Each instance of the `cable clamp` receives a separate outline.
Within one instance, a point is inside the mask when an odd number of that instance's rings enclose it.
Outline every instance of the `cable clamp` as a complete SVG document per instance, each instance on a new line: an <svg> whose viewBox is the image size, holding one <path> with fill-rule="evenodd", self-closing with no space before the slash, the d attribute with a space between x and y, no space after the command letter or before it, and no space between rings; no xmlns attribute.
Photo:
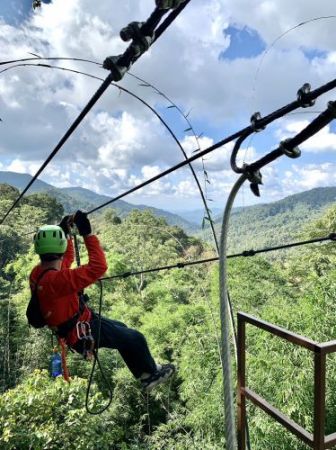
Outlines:
<svg viewBox="0 0 336 450"><path fill-rule="evenodd" d="M175 9L185 2L185 0L155 0L155 1L157 8L165 10L171 9Z"/></svg>
<svg viewBox="0 0 336 450"><path fill-rule="evenodd" d="M333 241L336 241L336 233L334 232L335 233L330 233L329 235L329 239Z"/></svg>
<svg viewBox="0 0 336 450"><path fill-rule="evenodd" d="M306 83L298 90L297 95L297 99L300 104L301 107L304 108L310 107L314 105L316 100L314 99L309 99L309 95L311 91L311 85L308 83Z"/></svg>
<svg viewBox="0 0 336 450"><path fill-rule="evenodd" d="M185 264L180 262L181 263L177 263L176 266L178 268L184 268L185 266Z"/></svg>
<svg viewBox="0 0 336 450"><path fill-rule="evenodd" d="M260 197L260 193L259 186L263 184L262 179L262 175L260 171L261 170L257 170L252 172L248 170L250 166L246 165L244 167L244 171L246 174L248 181L250 181L250 188L252 192L255 196Z"/></svg>
<svg viewBox="0 0 336 450"><path fill-rule="evenodd" d="M125 273L121 275L123 276L121 277L126 278L132 275L132 273L130 272L125 272Z"/></svg>
<svg viewBox="0 0 336 450"><path fill-rule="evenodd" d="M112 72L114 82L115 81L120 81L131 66L131 64L128 65L130 66L122 66L118 63L122 55L117 55L119 56L111 56L107 57L103 63L103 68Z"/></svg>
<svg viewBox="0 0 336 450"><path fill-rule="evenodd" d="M284 154L290 158L294 159L300 157L301 155L301 149L300 151L299 147L292 147L290 144L292 140L293 139L288 138L280 142L279 147Z"/></svg>
<svg viewBox="0 0 336 450"><path fill-rule="evenodd" d="M336 117L336 101L329 101L328 104L328 109L332 114L335 119Z"/></svg>
<svg viewBox="0 0 336 450"><path fill-rule="evenodd" d="M256 253L255 250L251 249L252 250L246 250L242 252L242 256L247 257L255 256Z"/></svg>
<svg viewBox="0 0 336 450"><path fill-rule="evenodd" d="M123 41L127 42L131 40L133 41L131 45L133 52L133 57L137 58L149 49L153 41L154 33L148 34L145 35L142 31L142 28L145 22L136 22L134 21L129 24L120 31L120 36Z"/></svg>
<svg viewBox="0 0 336 450"><path fill-rule="evenodd" d="M127 42L134 39L139 36L141 27L143 26L144 22L131 22L125 27L121 29L120 34L121 39L125 42Z"/></svg>
<svg viewBox="0 0 336 450"><path fill-rule="evenodd" d="M40 8L42 5L42 1L40 0L34 0L32 4L33 9L35 10L36 8Z"/></svg>
<svg viewBox="0 0 336 450"><path fill-rule="evenodd" d="M251 124L251 128L252 128L254 132L259 132L265 129L267 127L264 125L258 125L258 123L262 118L260 112L256 112L251 116L250 120Z"/></svg>
<svg viewBox="0 0 336 450"><path fill-rule="evenodd" d="M134 54L134 58L138 58L149 49L153 41L153 36L144 36L144 35L134 40L131 46L133 50Z"/></svg>

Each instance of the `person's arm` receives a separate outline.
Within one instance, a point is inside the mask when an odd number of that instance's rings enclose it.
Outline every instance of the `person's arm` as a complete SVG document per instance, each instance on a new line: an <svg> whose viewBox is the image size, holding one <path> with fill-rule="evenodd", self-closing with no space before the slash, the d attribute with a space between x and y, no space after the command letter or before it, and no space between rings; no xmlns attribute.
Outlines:
<svg viewBox="0 0 336 450"><path fill-rule="evenodd" d="M46 274L40 284L43 290L43 295L48 296L49 300L54 299L78 292L95 282L101 277L103 276L107 269L107 265L105 256L98 239L96 235L84 236L84 240L88 253L89 259L88 263L80 267L73 269L67 269L59 271L51 271Z"/></svg>
<svg viewBox="0 0 336 450"><path fill-rule="evenodd" d="M67 240L67 247L66 251L63 256L62 264L61 268L62 270L65 269L70 268L72 264L74 261L74 248L73 244L72 239L70 236Z"/></svg>

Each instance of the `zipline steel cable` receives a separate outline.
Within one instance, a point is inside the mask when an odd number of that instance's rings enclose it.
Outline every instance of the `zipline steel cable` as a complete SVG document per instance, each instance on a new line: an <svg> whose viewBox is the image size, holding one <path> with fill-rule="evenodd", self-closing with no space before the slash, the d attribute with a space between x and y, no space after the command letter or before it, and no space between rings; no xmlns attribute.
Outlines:
<svg viewBox="0 0 336 450"><path fill-rule="evenodd" d="M322 95L328 92L336 87L336 79L333 80L314 90L306 93L298 99L266 116L255 121L249 126L227 137L213 145L191 157L181 162L135 187L125 192L105 203L87 212L88 215L112 203L161 178L198 159L220 147L233 141L234 140L244 136L245 137L253 132L257 129L261 129L281 117L303 106L303 97L305 102L310 102ZM22 192L18 198L0 221L0 226L9 214L43 170L78 125L83 118L81 113L72 126L63 138L54 151L48 158L31 181ZM90 108L89 105L94 100L91 100L85 109ZM96 97L101 88L97 92L94 97ZM109 80L108 85L111 84Z"/></svg>
<svg viewBox="0 0 336 450"><path fill-rule="evenodd" d="M88 113L113 81L118 81L122 78L123 74L119 78L116 70L112 70L113 66L111 66L111 71L97 91L90 100L73 123L45 161L28 184L23 190L7 212L0 221L0 225L2 224L27 191L69 138ZM155 34L150 46L159 38L191 0L184 0L176 9L172 11L166 19L155 29L161 19L168 11L168 10L157 7L147 21L141 26L140 31L146 32L151 34ZM130 66L143 54L135 55L133 48L133 41L125 52L118 59L119 68L123 68L126 72ZM116 66L116 61L111 61L112 57L105 59Z"/></svg>
<svg viewBox="0 0 336 450"><path fill-rule="evenodd" d="M97 207L87 212L87 214L91 214L108 205L154 182L192 162L213 151L239 138L247 136L256 130L256 128L262 128L283 116L301 107L302 107L302 97L268 115L255 121L249 126L227 137L204 150L166 170L121 194ZM307 92L304 96L304 101L311 101L335 88L336 88L336 78L311 92Z"/></svg>
<svg viewBox="0 0 336 450"><path fill-rule="evenodd" d="M249 135L257 129L261 129L281 117L303 106L303 98L305 102L310 102L322 95L328 92L336 87L336 79L335 79L312 91L304 93L300 98L285 106L262 118L261 117L256 120L249 126L227 137L204 150L166 170L135 187L106 202L87 212L88 215L112 203L161 178L198 159L220 147L231 142L236 139L243 138ZM0 221L0 225L1 225L17 203L42 171L50 161L54 155L55 149L51 157L51 154L38 172L33 178L29 184L14 203L10 209ZM78 124L79 117L72 126L71 129L74 130ZM58 149L59 151L60 145L58 145ZM62 141L65 142L63 137Z"/></svg>
<svg viewBox="0 0 336 450"><path fill-rule="evenodd" d="M264 248L255 250L253 249L246 250L242 252L234 254L227 255L227 259L235 258L240 257L252 257L258 254L286 249L306 245L328 241L336 241L336 233L330 233L327 237L317 238L312 239L308 240L285 244L277 246ZM181 269L186 267L191 266L219 261L219 257L212 257L204 259L192 261L180 262L170 265L142 270L138 271L130 271L119 274L114 275L101 278L102 281L106 281L115 279L124 278L124 279L129 277L143 274L156 272L165 270L176 269Z"/></svg>

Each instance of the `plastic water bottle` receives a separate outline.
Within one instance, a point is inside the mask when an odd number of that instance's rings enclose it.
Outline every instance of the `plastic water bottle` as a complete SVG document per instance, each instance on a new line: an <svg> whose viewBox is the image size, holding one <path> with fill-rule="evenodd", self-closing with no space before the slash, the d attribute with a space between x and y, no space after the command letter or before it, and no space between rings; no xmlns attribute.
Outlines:
<svg viewBox="0 0 336 450"><path fill-rule="evenodd" d="M51 376L55 378L62 375L62 363L61 356L58 351L58 349L56 346L53 350L53 355L51 356L50 367L51 372Z"/></svg>

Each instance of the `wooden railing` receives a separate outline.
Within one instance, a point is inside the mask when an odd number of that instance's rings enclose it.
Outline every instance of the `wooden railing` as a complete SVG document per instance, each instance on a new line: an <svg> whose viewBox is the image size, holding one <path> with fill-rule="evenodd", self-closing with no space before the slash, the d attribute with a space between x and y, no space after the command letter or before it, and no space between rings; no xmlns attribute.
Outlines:
<svg viewBox="0 0 336 450"><path fill-rule="evenodd" d="M325 405L326 383L326 360L327 354L332 353L336 351L336 341L332 341L321 344L244 313L238 312L238 391L237 395L238 411L238 450L246 450L246 430L245 426L246 416L246 399L251 401L281 424L302 441L315 450L322 450L330 448L336 444L336 433L325 436L325 420L326 410ZM307 431L246 386L246 324L248 323L255 326L294 344L305 348L314 353L314 427L313 434Z"/></svg>

